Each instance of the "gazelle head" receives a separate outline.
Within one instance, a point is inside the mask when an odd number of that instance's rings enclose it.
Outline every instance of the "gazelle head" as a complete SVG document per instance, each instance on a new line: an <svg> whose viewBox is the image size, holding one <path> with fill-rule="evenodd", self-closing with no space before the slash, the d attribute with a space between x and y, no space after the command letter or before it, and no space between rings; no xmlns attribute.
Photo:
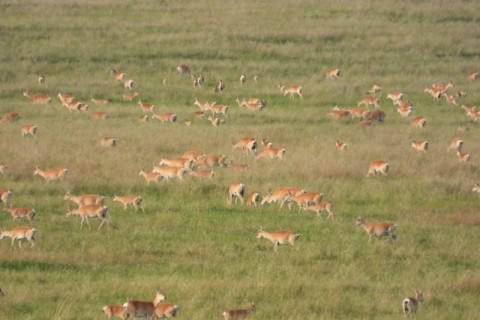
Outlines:
<svg viewBox="0 0 480 320"><path fill-rule="evenodd" d="M423 292L420 290L417 291L416 289L416 297L419 302L424 302Z"/></svg>
<svg viewBox="0 0 480 320"><path fill-rule="evenodd" d="M364 221L361 217L358 217L356 220L354 225L356 226L360 226L366 223Z"/></svg>
<svg viewBox="0 0 480 320"><path fill-rule="evenodd" d="M264 229L261 225L259 232L257 234L256 238L259 239L263 237L264 237Z"/></svg>

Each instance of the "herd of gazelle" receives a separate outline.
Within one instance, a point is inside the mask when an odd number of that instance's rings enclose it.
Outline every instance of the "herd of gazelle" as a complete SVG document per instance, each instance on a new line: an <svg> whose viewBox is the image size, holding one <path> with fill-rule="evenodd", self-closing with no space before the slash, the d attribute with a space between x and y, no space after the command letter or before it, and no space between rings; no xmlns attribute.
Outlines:
<svg viewBox="0 0 480 320"><path fill-rule="evenodd" d="M118 316L126 319L132 315L155 319L159 317L174 317L179 306L159 303L166 297L158 290L154 302L129 300L122 306L107 305L103 309L107 318ZM285 202L289 202L289 209L295 202L300 209L316 211L319 218L322 211L326 210L332 219L331 203L321 201L324 194L299 191L294 188L282 188L264 197L261 204L276 202L282 207ZM188 169L193 175L213 177L213 170L191 170L195 166L192 158L178 159L176 165L167 159L162 159L152 173L139 172L150 182L162 179L181 178ZM103 205L105 198L98 195L88 195L74 196L67 192L63 199L74 201L80 207L66 212L65 219L71 215L78 215L82 218L81 228L85 219L89 227L88 217L97 217L103 220L98 229L106 222L108 207ZM399 226L391 223L383 222L366 223L359 217L354 225L360 226L367 232L370 241L373 236L388 236L395 240L394 230ZM268 233L262 227L256 237L269 239L273 243L275 253L279 244L290 244L294 246L295 239L301 235L288 231L280 231ZM11 230L1 230L0 239L11 237L13 246L14 241L26 239L34 246L36 229L29 227L18 227ZM4 210L10 212L14 221L25 216L31 223L36 213L34 208L12 208L7 201L12 192L8 191L0 196L5 205ZM446 91L454 85L450 83L446 85L436 84L424 91L431 94L436 101L441 97L456 105L456 99L466 95L460 91L456 96L448 95ZM221 123L217 115L226 115L229 107L212 103L200 103L197 98L195 103L201 110L201 118L205 110L209 110L214 118L209 118L215 126ZM403 92L394 92L387 95L398 108L398 112L405 117L411 115L412 105L403 101ZM43 171L37 166L34 173L43 177L46 181L63 180L69 171L61 168ZM142 112L153 112L152 118L163 122L168 121L172 122L178 120L175 113L154 114L155 105L139 102ZM58 97L66 108L71 111L88 110L88 105L77 102L73 96L58 93ZM423 301L423 293L417 290L415 298L407 298L403 300L402 307L406 315L412 315L418 308L418 303ZM139 207L144 211L141 197L136 195L119 196L115 195L114 200L123 204L126 211L128 205L132 205L136 212ZM244 138L233 144L232 150L239 148L246 153L256 154L257 147L255 138ZM360 109L351 109L335 110L331 114L337 117L358 117L367 119L371 112ZM245 184L238 182L230 185L227 202L231 205L233 198L240 199L242 203L245 191ZM245 319L250 312L255 310L254 304L250 303L247 309L229 310L223 313L224 319ZM388 161L378 160L370 164L367 176L379 173L386 175L389 167ZM271 145L264 146L264 150L255 157L282 158L286 149L275 148ZM33 104L51 104L51 98L45 94L31 94L27 90L23 93ZM459 161L464 162L469 160L470 156L461 152L463 141L456 137L447 150L456 149ZM251 110L260 110L267 104L256 99L253 101L245 99L241 101L236 100L240 107L244 106ZM208 161L206 155L200 155L202 161L194 162L197 166L226 165L224 156ZM295 85L287 87L279 83L278 88L285 94L293 98L296 93L303 99L301 86ZM115 79L123 82L125 89L133 90L133 79L125 79L125 74L112 69ZM379 109L379 99L373 96L368 96L358 102L358 106L363 105L373 105ZM423 140L414 140L411 147L426 153L429 143ZM22 136L35 135L37 127L31 123L21 128ZM259 192L252 192L248 197L246 205L256 207L259 199ZM116 140L111 137L104 137L96 143L103 147L115 146ZM411 127L424 127L427 121L422 116L411 120ZM15 121L19 119L18 114L10 113L2 116L1 121ZM334 68L326 73L326 78L336 78L340 76L340 69ZM367 94L374 95L382 90L380 84L374 84ZM180 65L176 68L179 74L190 74L190 69L184 65ZM104 112L93 112L92 118L106 119L108 115ZM126 92L123 98L130 101L140 94ZM346 148L347 144L336 140L336 147L343 152ZM478 73L473 71L467 75L470 80L478 79ZM106 104L108 100L91 98L95 104ZM223 91L224 83L220 80L215 90ZM473 106L466 113L474 119L475 112ZM471 191L480 193L480 186L477 182ZM244 74L240 78L241 85L245 84L246 78ZM41 75L38 79L40 83L45 83L45 76ZM0 172L3 175L7 167L2 164ZM378 117L372 117L381 121L385 116L380 113ZM165 170L164 165L177 170ZM5 295L0 288L0 296ZM230 165L235 168L232 160Z"/></svg>

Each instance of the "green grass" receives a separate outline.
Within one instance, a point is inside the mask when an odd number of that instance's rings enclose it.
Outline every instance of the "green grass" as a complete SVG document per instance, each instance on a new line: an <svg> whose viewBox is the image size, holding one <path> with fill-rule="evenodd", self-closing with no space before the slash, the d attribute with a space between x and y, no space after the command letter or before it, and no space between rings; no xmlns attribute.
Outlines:
<svg viewBox="0 0 480 320"><path fill-rule="evenodd" d="M245 308L252 300L258 309L249 319L396 319L402 317L400 302L420 288L426 297L417 314L423 319L477 319L480 288L478 214L479 198L470 190L479 177L480 144L475 123L469 121L459 104L477 104L479 83L467 81L467 73L479 66L478 5L473 1L428 2L408 1L242 1L12 1L0 3L0 48L0 115L14 111L22 117L17 123L0 123L0 160L10 168L0 179L0 188L11 190L13 207L35 207L36 246L11 247L9 239L0 242L0 286L6 295L0 298L0 319L102 319L101 308L106 304L122 304L129 298L152 300L157 286L167 294L167 301L180 305L178 319L219 319L225 309ZM335 221L318 221L313 213L269 205L251 209L238 205L227 206L227 186L236 180L246 183L246 194L290 186L325 193L325 200L334 203ZM139 174L141 168L148 170L162 157L178 157L188 150L227 155L229 160L252 166L247 174L216 167L214 180L201 180L186 176L184 181L170 181L148 186ZM356 121L336 121L326 115L335 104L353 108L373 83L381 83L380 107L387 113L386 121L373 128L360 128ZM96 193L106 196L110 226L97 230L99 222L91 218L91 230L74 217L64 219L65 212L75 205L62 200L68 190L73 194ZM123 101L124 87L113 80L112 67L132 78L143 102L155 104L158 112L177 112L179 123L137 122L141 111L136 101ZM264 138L287 150L284 160L257 160L231 148L232 142L247 136ZM182 123L193 118L195 98L230 106L225 125L215 128L205 120L194 120L190 128ZM366 233L352 224L359 215L367 221L392 221L399 225L396 242L383 238L369 241ZM450 81L469 95L454 106L434 101L422 91L433 83ZM302 234L294 247L280 246L275 256L271 242L254 238L261 225L268 231L291 230ZM56 97L59 92L75 95L78 100L88 102L92 97L110 99L106 106L90 105L89 112L68 112ZM415 106L411 119L401 118L386 95L399 89ZM113 198L114 194L141 194L146 213L126 211ZM32 173L38 164L42 169L65 167L70 171L65 181L48 183ZM456 135L464 140L464 150L472 155L470 163L461 165L447 147ZM269 102L260 114L237 108L236 98L258 97ZM390 161L389 175L366 178L369 162L378 159ZM194 89L190 77L176 75L177 64L188 64L195 76L205 75L205 87ZM21 92L47 92L53 99L49 106L31 105ZM283 97L276 84L302 85L304 99ZM94 145L103 135L117 138L118 147L104 151ZM411 149L411 140L428 139L431 148L424 155ZM21 138L20 127L31 122L38 126L36 138ZM0 213L1 230L27 224ZM412 117L423 115L429 122L423 130L408 126ZM325 71L338 66L343 74L338 80L325 79ZM92 111L105 110L111 117L105 121L89 119ZM214 94L211 90L220 78L227 84L224 94ZM345 153L336 152L334 139L349 143ZM246 73L248 82L240 87L239 76ZM37 83L38 74L46 74L46 84ZM469 126L469 132L457 132L458 126Z"/></svg>

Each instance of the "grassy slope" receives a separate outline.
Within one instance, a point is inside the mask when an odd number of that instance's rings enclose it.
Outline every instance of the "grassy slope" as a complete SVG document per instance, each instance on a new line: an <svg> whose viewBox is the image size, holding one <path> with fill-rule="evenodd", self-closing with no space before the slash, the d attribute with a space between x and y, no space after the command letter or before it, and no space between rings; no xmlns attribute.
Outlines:
<svg viewBox="0 0 480 320"><path fill-rule="evenodd" d="M12 205L36 207L37 248L10 249L8 238L0 243L0 285L7 296L0 299L1 319L101 319L101 308L105 303L120 304L128 297L150 300L157 285L165 291L169 301L181 305L180 319L218 319L223 309L247 306L248 301L255 301L258 310L251 318L312 319L391 319L400 317L400 301L419 287L425 291L426 301L418 312L424 319L478 318L479 274L477 198L469 192L478 175L479 140L476 126L468 122L460 107L434 102L422 90L431 83L451 81L470 95L460 103L477 104L479 84L467 82L465 74L479 66L479 18L475 2L445 2L437 5L405 1L367 2L335 1L323 2L275 1L223 2L211 1L180 2L44 1L10 1L2 3L1 36L0 113L15 111L23 117L18 123L0 123L0 161L9 164L9 173L0 179L0 187L13 191ZM335 205L336 221L316 222L313 215L267 206L252 210L226 206L226 192L229 182L244 180L248 192L293 185L322 193ZM214 181L197 181L186 176L186 181L147 186L137 172L163 157L179 156L191 148L211 154L226 154L237 163L249 163L253 168L247 175L217 168ZM353 107L375 81L384 86L380 104L387 114L386 123L373 128L359 129L356 122L336 122L325 116L334 104ZM61 198L68 189L75 193L99 193L108 197L110 227L97 231L98 221L92 220L92 229L79 229L79 219L62 220L69 205ZM139 106L122 101L123 88L115 84L109 72L114 67L132 77L143 101L156 104L157 110L178 112L180 124L138 123ZM286 158L280 161L257 161L230 150L231 142L245 136L264 137L287 149ZM181 121L193 118L195 97L230 105L226 126L215 128L201 120L186 128ZM89 113L73 114L61 107L56 95L60 90L87 102L93 96L111 99L106 107L90 106L92 110L106 110L112 117L104 122L89 120ZM395 221L399 226L397 243L381 238L369 245L365 233L351 225L360 214L368 221L380 220ZM386 93L401 89L414 104L414 116L423 115L430 121L424 130L412 130L386 99ZM254 239L260 224L268 230L288 229L301 233L297 248L281 247L276 257L268 241ZM120 204L112 202L113 194L136 193L143 197L147 213L124 212ZM68 167L70 173L66 182L46 184L32 173L37 164L43 168ZM235 98L252 96L268 99L268 107L256 116L236 108ZM453 136L461 136L473 160L467 165L459 165L452 151L444 152ZM175 75L176 64L187 63L194 73L206 76L206 87L194 90L190 79ZM391 163L389 176L365 179L369 161L383 157ZM22 90L49 92L54 101L47 107L30 105L21 94ZM304 100L283 98L277 90L277 82L303 85ZM106 135L117 137L118 147L113 150L97 150L93 142ZM31 121L39 126L37 139L21 139L19 127ZM417 154L409 147L412 139L428 139L431 148L427 154ZM344 76L336 81L324 80L324 71L339 66ZM336 137L351 145L346 153L339 155L332 145ZM228 87L223 95L214 95L210 89L221 77ZM5 213L0 216L0 226L7 229L18 225ZM38 73L46 73L48 83L42 88L36 81ZM238 76L244 72L249 77L245 87L238 86ZM469 125L470 131L462 134L455 131L459 125ZM260 75L257 85L251 80L254 73ZM165 87L160 83L164 75L170 80Z"/></svg>

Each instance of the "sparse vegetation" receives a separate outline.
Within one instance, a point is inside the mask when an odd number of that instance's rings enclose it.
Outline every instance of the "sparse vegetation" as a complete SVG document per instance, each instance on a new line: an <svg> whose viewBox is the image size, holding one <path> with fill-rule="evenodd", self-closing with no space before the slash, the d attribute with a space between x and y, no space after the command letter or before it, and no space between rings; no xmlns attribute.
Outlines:
<svg viewBox="0 0 480 320"><path fill-rule="evenodd" d="M105 304L122 305L128 298L150 301L157 287L164 291L168 302L179 306L178 319L221 319L223 310L243 308L254 301L256 310L248 319L400 319L403 315L400 302L418 288L425 296L416 316L422 319L477 319L480 291L478 194L471 191L480 174L480 130L460 106L479 104L479 81L466 77L473 70L480 70L479 10L476 1L326 1L212 1L9 0L1 2L0 73L0 114L17 113L16 122L0 121L0 162L8 167L0 178L0 188L12 191L9 202L16 207L35 207L35 246L11 247L9 239L0 240L0 286L6 295L0 298L0 319L102 319ZM237 180L245 184L245 196L256 190L261 196L280 187L297 187L324 194L324 200L334 204L335 219L317 219L313 213L270 204L253 208L227 204L228 186ZM216 166L213 179L200 179L192 176L149 184L138 173L165 158L181 157L188 149L228 157L225 163L247 163L250 170L243 172ZM62 199L67 191L73 194L98 194L106 197L108 223L98 230L99 220L81 229L77 217L64 219L65 213L77 205ZM383 90L374 94L387 117L373 127L359 127L358 120L327 117L333 106L354 107L377 82ZM256 159L253 155L232 150L232 143L245 137L264 138L286 151L282 159ZM369 222L388 221L398 225L396 242L382 237L367 241L364 231L353 226L359 215ZM224 125L215 127L206 119L195 119L195 99L229 106ZM294 246L280 246L276 255L269 244L255 238L260 226L270 231L291 230L301 234ZM154 104L156 113L174 112L179 118L175 123L139 122L139 100ZM423 92L428 86L453 82L450 94L461 90L469 93L454 105ZM107 98L108 104L90 104L86 112L69 112L56 97L59 92L73 95L80 102ZM113 201L114 194L140 194L145 212L124 209ZM401 117L386 95L397 90L413 103L411 116ZM69 168L64 180L47 182L33 173L38 168ZM121 95L131 92L111 74L114 69L125 73L125 79L133 79L139 96L128 102ZM445 151L456 136L463 141L462 150L472 156L469 162L460 164L454 151ZM235 100L255 97L267 104L259 113L238 107ZM388 159L388 175L366 176L369 164L376 159ZM301 84L303 99L284 97L277 84ZM32 104L22 92L42 93L54 98L49 104ZM0 230L28 224L25 220L13 221L9 213L1 212ZM39 128L33 139L22 138L20 128L30 122ZM116 148L97 148L96 143L101 137L115 137ZM428 140L428 152L417 152L411 148L412 140ZM419 115L429 120L424 128L410 127L410 121ZM348 149L339 153L335 146L335 140L348 141ZM104 121L92 119L92 113L102 111L109 115ZM339 78L326 78L326 71L341 68ZM188 65L191 75L176 73L179 64ZM194 88L191 81L203 74L204 84ZM223 92L211 90L221 79L225 85ZM238 81L241 74L247 75L244 85Z"/></svg>

